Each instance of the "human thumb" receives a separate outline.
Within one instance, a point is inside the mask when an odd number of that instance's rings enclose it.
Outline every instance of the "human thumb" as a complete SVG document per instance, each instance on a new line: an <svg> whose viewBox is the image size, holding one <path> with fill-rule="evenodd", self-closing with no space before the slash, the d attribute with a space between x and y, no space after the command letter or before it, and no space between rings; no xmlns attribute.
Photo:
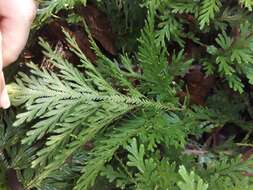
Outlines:
<svg viewBox="0 0 253 190"><path fill-rule="evenodd" d="M3 71L3 56L2 39L2 34L0 30L0 106L1 108L6 109L10 107L10 102L9 97L7 91L6 85L5 83L5 79Z"/></svg>

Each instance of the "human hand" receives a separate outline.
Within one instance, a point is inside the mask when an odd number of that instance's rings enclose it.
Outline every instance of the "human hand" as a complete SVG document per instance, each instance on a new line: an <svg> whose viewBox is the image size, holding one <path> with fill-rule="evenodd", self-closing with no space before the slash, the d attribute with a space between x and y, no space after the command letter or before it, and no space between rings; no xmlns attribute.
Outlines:
<svg viewBox="0 0 253 190"><path fill-rule="evenodd" d="M4 108L8 108L10 105L10 103L5 84L4 76L2 70L3 68L16 60L24 47L28 38L30 27L34 18L36 13L36 8L34 0L0 0L0 39L1 37L0 44L0 56L0 107Z"/></svg>
<svg viewBox="0 0 253 190"><path fill-rule="evenodd" d="M30 27L34 18L36 13L36 8L34 0L0 0L0 30L2 34L3 44L2 42L3 52L3 61L4 67L11 63L15 61L18 57L25 45L29 34Z"/></svg>

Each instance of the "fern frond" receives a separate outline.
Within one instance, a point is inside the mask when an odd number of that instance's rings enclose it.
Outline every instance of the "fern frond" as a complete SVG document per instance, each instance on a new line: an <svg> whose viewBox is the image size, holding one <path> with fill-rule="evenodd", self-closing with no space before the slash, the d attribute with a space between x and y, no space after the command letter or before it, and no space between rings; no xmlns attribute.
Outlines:
<svg viewBox="0 0 253 190"><path fill-rule="evenodd" d="M60 10L65 9L73 9L75 5L81 4L82 5L86 5L87 1L88 0L37 0L39 1L39 5L37 21L37 25L42 23L46 21L47 19L51 17L55 14L59 12Z"/></svg>
<svg viewBox="0 0 253 190"><path fill-rule="evenodd" d="M216 47L210 46L207 51L212 54L218 66L218 70L221 75L227 79L230 88L241 93L243 92L244 85L241 80L240 75L244 74L248 78L250 82L252 82L251 65L253 62L253 53L251 43L253 42L253 38L252 33L249 33L250 29L249 23L246 20L240 27L240 32L241 32L239 37L235 38L230 37L225 31L219 34L215 41L221 49L217 49ZM209 68L207 61L204 66L208 69ZM210 67L212 70L213 73L213 67Z"/></svg>
<svg viewBox="0 0 253 190"><path fill-rule="evenodd" d="M185 182L178 182L178 186L180 187L180 190L207 190L208 188L208 184L206 183L198 176L192 171L193 172L188 173L185 167L184 166L180 166L179 170L179 174L180 174L184 181Z"/></svg>
<svg viewBox="0 0 253 190"><path fill-rule="evenodd" d="M160 44L164 47L166 47L166 42L176 41L182 47L184 46L184 42L182 38L184 37L183 28L182 24L179 22L177 20L174 15L163 13L164 14L160 16L161 23L160 21L159 26L158 24L159 29L156 36L158 45L157 46L161 45Z"/></svg>
<svg viewBox="0 0 253 190"><path fill-rule="evenodd" d="M125 145L131 137L136 135L143 130L144 130L145 124L145 119L137 116L137 117L131 120L126 121L126 123L121 126L117 129L115 129L113 133L103 139L99 139L96 145L96 148L89 154L89 158L90 158L86 165L82 171L83 174L79 179L76 186L75 185L75 190L85 190L92 186L94 183L94 181L99 174L105 166L105 164L111 160L114 154L119 147Z"/></svg>
<svg viewBox="0 0 253 190"><path fill-rule="evenodd" d="M207 165L207 169L204 171L202 171L202 177L209 181L208 182L211 189L215 188L219 190L222 189L237 189L241 185L245 186L245 190L247 187L252 185L252 181L248 178L247 177L242 175L243 172L252 172L252 168L248 166L251 162L252 164L252 158L246 161L242 161L241 156L239 156L235 158L229 158L225 155L221 155L219 159Z"/></svg>
<svg viewBox="0 0 253 190"><path fill-rule="evenodd" d="M178 14L189 13L196 14L198 11L198 6L197 2L193 1L185 1L181 2L181 1L176 2L177 1L168 3L168 7L169 5L172 9L172 13L180 13Z"/></svg>
<svg viewBox="0 0 253 190"><path fill-rule="evenodd" d="M165 101L169 101L173 102L176 100L169 99L175 95L175 90L173 87L171 78L168 74L168 70L167 53L165 47L157 46L156 41L156 37L154 27L154 11L150 7L148 18L145 27L139 40L140 45L138 52L138 58L140 65L143 70L143 77L147 80L142 83L146 88L146 92L151 90L150 94L157 94L159 91L160 100Z"/></svg>
<svg viewBox="0 0 253 190"><path fill-rule="evenodd" d="M48 43L41 41L41 45L45 49L44 53L52 64L58 69L57 73L43 69L39 69L39 67L31 63L28 66L32 75L30 76L20 72L17 83L9 86L9 91L12 96L13 103L17 105L24 105L27 111L18 115L15 126L30 122L35 119L39 119L27 133L25 138L21 141L25 144L32 145L35 141L39 140L48 135L45 145L42 149L37 152L36 158L32 163L32 167L44 167L43 171L26 185L29 187L37 186L53 172L63 164L67 158L73 154L84 144L95 137L103 129L111 125L114 121L119 119L127 113L134 109L142 108L147 109L151 108L160 110L181 110L181 108L177 108L171 103L160 103L144 97L144 96L128 84L133 94L126 95L121 93L117 90L106 80L100 72L86 57L80 49L74 39L69 34L65 33L71 49L80 59L82 68L86 70L83 74L70 63L59 55L50 47ZM109 64L115 64L104 57L103 57Z"/></svg>
<svg viewBox="0 0 253 190"><path fill-rule="evenodd" d="M239 0L239 2L242 6L246 8L250 11L252 11L253 6L253 2L250 0Z"/></svg>
<svg viewBox="0 0 253 190"><path fill-rule="evenodd" d="M199 14L199 21L200 27L202 30L205 26L210 24L211 20L213 20L215 18L215 14L220 11L221 4L220 0L203 0L202 3Z"/></svg>

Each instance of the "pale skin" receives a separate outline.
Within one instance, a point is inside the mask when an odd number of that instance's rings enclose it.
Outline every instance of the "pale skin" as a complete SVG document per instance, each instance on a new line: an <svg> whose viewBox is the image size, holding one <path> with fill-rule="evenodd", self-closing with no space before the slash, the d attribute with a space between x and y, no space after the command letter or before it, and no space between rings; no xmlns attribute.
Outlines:
<svg viewBox="0 0 253 190"><path fill-rule="evenodd" d="M36 14L36 6L34 0L0 0L0 29L2 40L2 44L1 42L2 47L2 51L0 54L2 54L2 60L0 60L0 69L7 66L15 61L25 46L28 38L31 25L34 18ZM0 73L0 107L5 108L9 107L9 102L7 93L5 92L4 81Z"/></svg>

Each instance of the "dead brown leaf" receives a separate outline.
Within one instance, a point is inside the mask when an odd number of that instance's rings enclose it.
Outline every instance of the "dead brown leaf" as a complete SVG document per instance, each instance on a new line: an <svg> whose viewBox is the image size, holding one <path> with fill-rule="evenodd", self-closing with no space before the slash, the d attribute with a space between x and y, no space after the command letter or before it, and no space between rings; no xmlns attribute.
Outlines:
<svg viewBox="0 0 253 190"><path fill-rule="evenodd" d="M190 96L191 103L200 105L204 105L205 103L206 98L210 92L215 83L215 81L214 77L210 76L206 76L202 70L201 66L197 65L196 65L186 74L185 78Z"/></svg>
<svg viewBox="0 0 253 190"><path fill-rule="evenodd" d="M111 25L107 18L105 14L98 9L98 8L93 5L87 5L87 6L80 9L79 8L79 13L84 17L87 24L89 28L94 39L95 39L100 43L103 48L111 54L114 55L117 53L116 50L114 42L115 42L115 34L113 33Z"/></svg>

